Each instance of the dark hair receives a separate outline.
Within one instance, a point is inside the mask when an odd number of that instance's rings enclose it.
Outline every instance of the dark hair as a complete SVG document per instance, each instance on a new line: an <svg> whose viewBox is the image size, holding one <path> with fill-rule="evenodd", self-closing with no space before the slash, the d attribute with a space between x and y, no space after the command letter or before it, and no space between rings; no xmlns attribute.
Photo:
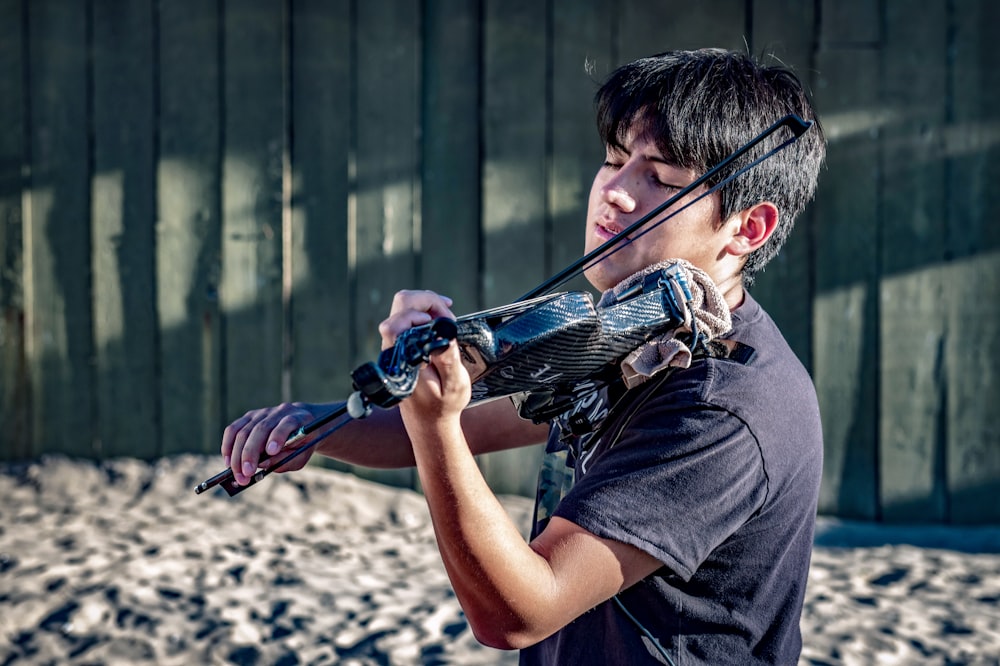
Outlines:
<svg viewBox="0 0 1000 666"><path fill-rule="evenodd" d="M614 71L596 95L598 133L607 145L622 145L633 124L640 121L666 159L701 175L784 116L793 113L808 121L817 118L798 78L786 68L761 66L749 56L720 49L669 52L634 61ZM750 286L755 275L776 255L794 225L794 221L815 193L817 178L826 152L824 135L817 121L801 138L720 189L722 221L759 202L770 201L779 209L779 222L769 241L748 256L743 269L743 281ZM714 184L791 136L782 129L716 178Z"/></svg>

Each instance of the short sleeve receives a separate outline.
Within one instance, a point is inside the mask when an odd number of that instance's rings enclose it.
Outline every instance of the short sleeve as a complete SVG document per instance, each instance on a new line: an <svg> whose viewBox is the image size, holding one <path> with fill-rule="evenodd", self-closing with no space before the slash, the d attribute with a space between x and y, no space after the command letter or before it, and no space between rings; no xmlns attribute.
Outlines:
<svg viewBox="0 0 1000 666"><path fill-rule="evenodd" d="M688 580L713 550L728 538L763 505L768 490L759 445L744 422L728 411L711 404L681 400L667 395L647 401L624 425L615 424L597 445L581 476L554 513L599 536L632 545L652 555L684 580Z"/></svg>

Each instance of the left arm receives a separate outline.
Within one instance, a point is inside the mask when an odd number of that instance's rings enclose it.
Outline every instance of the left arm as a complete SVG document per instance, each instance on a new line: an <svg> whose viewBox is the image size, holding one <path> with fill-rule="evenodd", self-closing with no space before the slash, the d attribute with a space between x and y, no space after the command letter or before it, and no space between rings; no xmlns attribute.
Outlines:
<svg viewBox="0 0 1000 666"><path fill-rule="evenodd" d="M506 650L529 646L547 637L583 613L660 568L662 563L636 547L599 537L566 520L555 517L537 538L528 545L485 481L470 450L459 417L471 394L469 376L462 364L456 343L436 354L421 372L415 392L398 406L412 444L418 472L430 512L443 562L475 635L483 643ZM391 344L397 334L409 326L410 315L395 311L381 328L385 344Z"/></svg>

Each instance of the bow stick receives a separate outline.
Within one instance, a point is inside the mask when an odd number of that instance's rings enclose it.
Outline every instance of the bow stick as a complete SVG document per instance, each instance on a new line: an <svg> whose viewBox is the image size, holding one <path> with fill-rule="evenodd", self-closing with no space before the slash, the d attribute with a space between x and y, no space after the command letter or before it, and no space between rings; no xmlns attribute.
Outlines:
<svg viewBox="0 0 1000 666"><path fill-rule="evenodd" d="M338 418L347 417L328 430L291 451L275 464L257 471L246 485L236 485L232 470L228 468L195 487L198 494L221 484L230 496L241 492L316 445L353 420L366 418L373 404L383 407L393 406L412 392L420 363L426 362L431 352L448 344L455 336L454 328L442 330L448 320L439 319L430 324L412 329L401 335L394 347L383 351L377 363L366 363L351 373L357 389L343 405L301 427L286 440L285 447L306 439L320 428ZM618 234L517 299L511 305L517 304L549 293L621 249L623 241L634 241L728 184L736 178L796 141L815 123L791 114L782 118ZM792 132L791 137L726 177L684 205L651 224L656 217L704 184L784 126ZM260 460L269 460L271 456L264 455Z"/></svg>

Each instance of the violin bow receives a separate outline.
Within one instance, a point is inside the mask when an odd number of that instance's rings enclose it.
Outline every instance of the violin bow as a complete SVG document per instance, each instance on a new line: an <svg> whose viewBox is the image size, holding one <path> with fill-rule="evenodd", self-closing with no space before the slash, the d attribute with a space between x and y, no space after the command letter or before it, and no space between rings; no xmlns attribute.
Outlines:
<svg viewBox="0 0 1000 666"><path fill-rule="evenodd" d="M518 303L548 294L622 248L624 240L634 241L728 184L741 175L796 141L815 123L811 120L807 121L793 114L783 117L672 196L618 234L571 264L514 301ZM220 484L232 496L241 492L330 436L351 421L364 418L371 409L360 392L354 392L348 401L326 414L306 424L293 433L285 442L286 447L308 438L321 427L340 417L349 416L324 432L294 449L276 463L256 472L245 485L237 485L232 471L229 467L195 487L195 493L199 494ZM710 180L784 126L792 132L792 136L723 179L685 204L654 223L650 224L656 217ZM269 460L271 456L264 455L260 461Z"/></svg>
<svg viewBox="0 0 1000 666"><path fill-rule="evenodd" d="M633 241L651 231L699 201L717 191L750 169L764 161L796 141L815 123L811 120L807 122L793 113L780 119L749 142L735 151L678 192L618 234L514 301L518 302L549 293L621 249L620 245L626 240ZM708 181L783 127L789 128L793 135L769 151L728 176L678 209L672 212L631 238L629 236L651 222L654 218Z"/></svg>

